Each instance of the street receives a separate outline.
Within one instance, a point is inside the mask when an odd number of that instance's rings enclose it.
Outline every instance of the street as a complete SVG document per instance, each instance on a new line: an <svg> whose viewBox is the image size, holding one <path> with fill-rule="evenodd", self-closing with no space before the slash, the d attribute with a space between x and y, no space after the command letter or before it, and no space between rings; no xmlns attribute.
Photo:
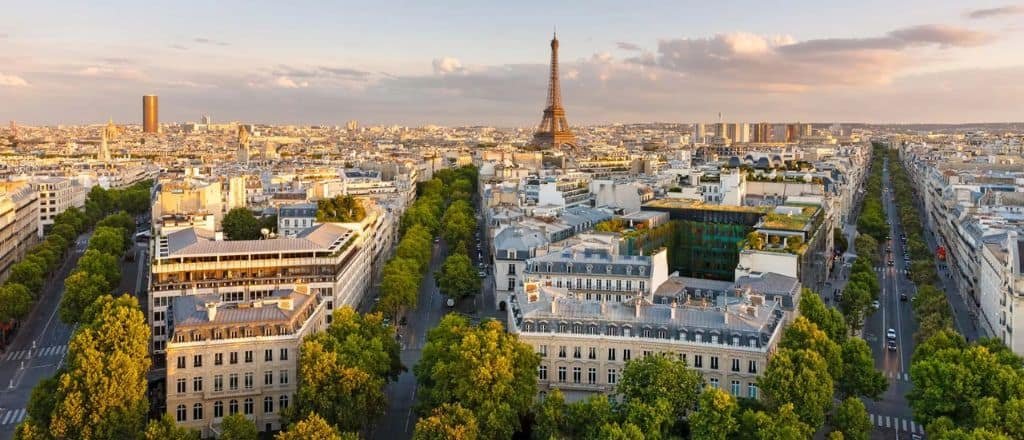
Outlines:
<svg viewBox="0 0 1024 440"><path fill-rule="evenodd" d="M91 232L79 236L62 265L46 283L39 301L26 319L8 350L0 355L0 386L4 387L0 393L0 440L12 439L16 426L27 416L26 407L33 387L42 380L52 376L66 360L68 344L74 329L63 323L58 316L58 309L63 293L64 280L74 268L87 247ZM141 289L141 276L145 262L145 251L138 247L140 255L132 262L122 261L122 280L117 293L129 292L137 295Z"/></svg>

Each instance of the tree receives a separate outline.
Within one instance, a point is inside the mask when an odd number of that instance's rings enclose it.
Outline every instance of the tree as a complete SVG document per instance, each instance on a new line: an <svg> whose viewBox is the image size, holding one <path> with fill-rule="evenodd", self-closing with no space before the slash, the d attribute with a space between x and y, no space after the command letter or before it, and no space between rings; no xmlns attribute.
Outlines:
<svg viewBox="0 0 1024 440"><path fill-rule="evenodd" d="M32 390L26 410L28 417L35 422L44 427L49 426L55 409L57 404L57 393L59 385L59 379L66 370L60 368L53 376L40 380Z"/></svg>
<svg viewBox="0 0 1024 440"><path fill-rule="evenodd" d="M329 424L321 417L314 413L310 413L302 420L297 423L292 425L285 431L281 431L275 436L275 440L344 440L349 439L354 440L359 439L357 435L350 433L343 435L333 426Z"/></svg>
<svg viewBox="0 0 1024 440"><path fill-rule="evenodd" d="M888 387L888 382L881 372L877 371L874 366L874 361L870 347L863 339L854 337L848 340L842 344L842 358L844 370L842 375L837 379L837 385L841 394L848 397L859 396L871 398L877 400Z"/></svg>
<svg viewBox="0 0 1024 440"><path fill-rule="evenodd" d="M260 223L249 209L241 207L237 207L230 210L224 217L222 221L222 228L226 239L231 240L255 240L261 238Z"/></svg>
<svg viewBox="0 0 1024 440"><path fill-rule="evenodd" d="M220 425L221 429L220 440L256 440L258 437L258 430L254 423L240 413L236 413L224 417Z"/></svg>
<svg viewBox="0 0 1024 440"><path fill-rule="evenodd" d="M45 274L44 268L33 262L24 260L12 265L9 270L9 274L7 280L8 283L20 284L26 287L32 292L34 297L37 297L43 285Z"/></svg>
<svg viewBox="0 0 1024 440"><path fill-rule="evenodd" d="M365 208L362 201L350 195L342 195L329 199L324 199L317 202L317 210L316 217L317 221L322 223L333 222L349 223L362 221L365 217L366 213Z"/></svg>
<svg viewBox="0 0 1024 440"><path fill-rule="evenodd" d="M847 329L845 319L840 311L826 306L819 295L809 289L804 288L801 294L799 309L801 315L814 324L820 329L833 341L837 343L842 343L847 337Z"/></svg>
<svg viewBox="0 0 1024 440"><path fill-rule="evenodd" d="M805 317L799 316L784 332L778 347L794 350L807 349L817 352L826 363L828 371L833 380L841 378L843 370L842 353L839 345L829 339L827 335Z"/></svg>
<svg viewBox="0 0 1024 440"><path fill-rule="evenodd" d="M328 422L345 431L358 431L384 412L386 404L383 388L387 381L396 378L402 367L399 358L399 347L394 338L393 328L382 325L382 316L378 314L360 315L348 306L335 310L331 326L323 333L316 334L303 342L299 362L299 387L296 397L295 414L317 413Z"/></svg>
<svg viewBox="0 0 1024 440"><path fill-rule="evenodd" d="M436 277L438 281L441 292L445 295L452 298L459 299L472 296L478 294L481 288L481 281L472 264L472 262L468 256L462 253L455 253L447 257L442 265L441 270Z"/></svg>
<svg viewBox="0 0 1024 440"><path fill-rule="evenodd" d="M691 434L694 439L723 440L728 438L739 428L735 417L738 410L736 402L728 393L716 388L708 387L701 395L697 411L690 416Z"/></svg>
<svg viewBox="0 0 1024 440"><path fill-rule="evenodd" d="M448 314L428 334L422 357L414 369L420 388L420 406L426 409L434 408L446 403L459 403L474 414L482 431L492 438L507 439L518 429L520 418L527 413L536 394L536 374L539 358L532 348L506 332L502 323L491 319L473 327L460 315Z"/></svg>
<svg viewBox="0 0 1024 440"><path fill-rule="evenodd" d="M83 271L76 271L65 279L64 288L64 294L59 305L60 319L67 324L76 324L81 321L81 316L87 307L94 303L97 298L109 292L104 288L109 282L101 275Z"/></svg>
<svg viewBox="0 0 1024 440"><path fill-rule="evenodd" d="M146 428L144 435L145 440L199 440L200 434L198 431L177 426L173 418L169 414L164 414L159 420L150 420Z"/></svg>
<svg viewBox="0 0 1024 440"><path fill-rule="evenodd" d="M535 417L534 424L532 428L532 435L534 439L541 440L555 439L568 437L569 423L567 416L568 407L565 402L564 397L560 390L554 389L542 400L536 405L533 412Z"/></svg>
<svg viewBox="0 0 1024 440"><path fill-rule="evenodd" d="M760 232L754 231L747 235L747 242L750 248L754 250L759 250L763 249L764 245L764 238Z"/></svg>
<svg viewBox="0 0 1024 440"><path fill-rule="evenodd" d="M700 373L688 368L683 361L672 359L664 355L653 355L629 361L623 370L621 379L615 390L627 401L637 400L650 405L654 405L658 398L667 398L672 409L674 420L683 418L689 409L696 405L702 381Z"/></svg>
<svg viewBox="0 0 1024 440"><path fill-rule="evenodd" d="M381 299L375 308L389 316L395 316L402 307L415 307L418 299L418 294L422 280L419 263L413 259L396 257L386 263L383 269L380 289Z"/></svg>
<svg viewBox="0 0 1024 440"><path fill-rule="evenodd" d="M640 428L635 425L627 423L621 425L617 423L607 423L601 427L599 436L593 438L599 438L607 440L645 440L644 432Z"/></svg>
<svg viewBox="0 0 1024 440"><path fill-rule="evenodd" d="M843 434L843 439L856 440L867 440L872 430L872 426L866 409L863 403L859 398L853 397L847 397L836 409L832 420L832 424L835 429Z"/></svg>
<svg viewBox="0 0 1024 440"><path fill-rule="evenodd" d="M150 330L135 298L127 294L115 299L108 294L97 299L84 315L88 318L71 339L68 352L67 370L59 378L55 405L49 429L51 435L58 438L98 439L109 438L133 438L145 430L148 407L146 374L150 366L149 349Z"/></svg>
<svg viewBox="0 0 1024 440"><path fill-rule="evenodd" d="M19 320L25 317L31 311L33 299L31 293L28 288L23 285L15 283L6 283L0 286L0 323L5 323L14 320Z"/></svg>
<svg viewBox="0 0 1024 440"><path fill-rule="evenodd" d="M474 440L480 437L479 427L473 413L457 403L446 403L434 409L429 417L420 419L416 424L412 440Z"/></svg>
<svg viewBox="0 0 1024 440"><path fill-rule="evenodd" d="M758 379L758 386L762 389L767 406L772 409L778 411L786 404L792 404L795 412L803 422L812 427L821 426L824 422L826 410L831 406L833 391L833 380L828 372L828 367L825 361L817 352L806 349L797 350L783 348L778 350L771 359L763 376Z"/></svg>
<svg viewBox="0 0 1024 440"><path fill-rule="evenodd" d="M761 411L747 410L742 413L739 419L739 428L735 437L739 440L804 440L810 437L816 429L801 421L794 411L794 404L786 403L773 413Z"/></svg>
<svg viewBox="0 0 1024 440"><path fill-rule="evenodd" d="M89 241L88 249L94 249L107 254L117 256L122 255L128 243L125 239L125 234L124 229L104 226L101 226L96 228L92 236Z"/></svg>
<svg viewBox="0 0 1024 440"><path fill-rule="evenodd" d="M103 253L94 249L89 249L80 257L74 272L84 272L101 276L106 281L102 287L102 291L110 291L120 283L121 275L120 265L116 256Z"/></svg>
<svg viewBox="0 0 1024 440"><path fill-rule="evenodd" d="M836 250L840 253L845 253L848 249L848 241L842 229L837 227L833 229L833 236L834 246Z"/></svg>
<svg viewBox="0 0 1024 440"><path fill-rule="evenodd" d="M860 283L852 282L846 286L840 301L840 308L847 321L847 324L852 330L857 331L861 328L870 308L872 304L873 299L868 287Z"/></svg>

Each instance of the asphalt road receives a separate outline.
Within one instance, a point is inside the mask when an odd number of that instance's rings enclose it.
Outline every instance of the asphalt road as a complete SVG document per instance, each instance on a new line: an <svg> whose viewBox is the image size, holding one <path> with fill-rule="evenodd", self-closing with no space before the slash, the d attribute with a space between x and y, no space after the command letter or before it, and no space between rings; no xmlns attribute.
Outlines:
<svg viewBox="0 0 1024 440"><path fill-rule="evenodd" d="M899 223L897 207L891 190L888 160L883 169L883 206L890 225L890 239L888 243L881 243L882 263L875 268L881 285L879 309L865 320L864 337L872 349L876 366L889 380L889 387L879 401L865 400L866 405L876 430L876 438L911 438L911 433L923 434L923 428L913 421L912 412L905 397L912 387L909 375L910 359L915 347L914 334L917 330L917 323L912 311L910 301L916 292L916 286L905 276L909 265L904 262L905 247L900 239L901 227ZM896 334L896 350L887 349L887 329L893 329ZM907 295L908 301L900 301L900 293ZM889 259L893 260L893 267L886 263ZM892 252L886 252L886 246L891 246Z"/></svg>
<svg viewBox="0 0 1024 440"><path fill-rule="evenodd" d="M27 318L8 350L0 355L0 409L0 440L12 439L16 427L27 415L25 409L34 386L43 379L53 376L66 359L68 344L74 329L63 323L58 316L58 307L63 294L63 283L83 253L88 243L91 232L79 237L62 265L44 287L42 296L34 309ZM139 294L146 257L143 249L137 247L140 253L134 262L122 262L122 280L117 293Z"/></svg>

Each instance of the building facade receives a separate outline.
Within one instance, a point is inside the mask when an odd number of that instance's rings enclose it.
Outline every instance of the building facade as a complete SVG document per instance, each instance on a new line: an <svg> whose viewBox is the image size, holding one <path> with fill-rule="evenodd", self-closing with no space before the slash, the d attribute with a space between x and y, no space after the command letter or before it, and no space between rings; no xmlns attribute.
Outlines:
<svg viewBox="0 0 1024 440"><path fill-rule="evenodd" d="M39 221L39 195L34 186L27 182L0 182L0 281L5 280L12 265L24 257L29 248L38 241Z"/></svg>
<svg viewBox="0 0 1024 440"><path fill-rule="evenodd" d="M304 338L325 328L326 303L306 285L298 285L293 289L277 291L261 299L239 302L225 302L217 295L192 295L173 298L173 323L169 327L170 340L167 345L167 385L166 400L168 413L180 426L199 430L204 438L217 435L223 417L239 413L255 423L257 429L266 432L282 429L281 413L294 401L298 378L297 363L301 343Z"/></svg>
<svg viewBox="0 0 1024 440"><path fill-rule="evenodd" d="M43 237L44 233L53 225L55 217L71 207L81 207L84 203L85 189L75 181L71 179L55 177L38 177L31 180L39 195L39 219L38 236Z"/></svg>

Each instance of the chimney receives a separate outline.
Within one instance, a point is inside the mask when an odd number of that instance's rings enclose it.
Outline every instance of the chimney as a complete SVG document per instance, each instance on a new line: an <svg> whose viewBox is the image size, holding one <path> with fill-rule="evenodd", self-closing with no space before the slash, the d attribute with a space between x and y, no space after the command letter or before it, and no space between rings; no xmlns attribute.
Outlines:
<svg viewBox="0 0 1024 440"><path fill-rule="evenodd" d="M602 315L605 315L606 313L607 307L606 309L606 304L603 298L602 299L600 303L600 310Z"/></svg>
<svg viewBox="0 0 1024 440"><path fill-rule="evenodd" d="M753 306L748 306L747 308L747 312L749 316L756 318L758 315L757 307Z"/></svg>
<svg viewBox="0 0 1024 440"><path fill-rule="evenodd" d="M555 297L551 298L551 313L553 314L557 314L557 298L553 298Z"/></svg>
<svg viewBox="0 0 1024 440"><path fill-rule="evenodd" d="M723 310L723 319L725 324L728 324L729 322L729 313L727 309Z"/></svg>
<svg viewBox="0 0 1024 440"><path fill-rule="evenodd" d="M217 311L217 306L218 306L217 302L206 302L205 305L208 321L214 322L216 317Z"/></svg>
<svg viewBox="0 0 1024 440"><path fill-rule="evenodd" d="M223 241L224 239L224 237L223 232L216 232L214 237L215 241Z"/></svg>
<svg viewBox="0 0 1024 440"><path fill-rule="evenodd" d="M635 300L635 317L640 319L641 315L641 301L642 301L641 297L637 297Z"/></svg>
<svg viewBox="0 0 1024 440"><path fill-rule="evenodd" d="M677 303L674 299L671 304L670 313L670 318L675 321L677 314Z"/></svg>

